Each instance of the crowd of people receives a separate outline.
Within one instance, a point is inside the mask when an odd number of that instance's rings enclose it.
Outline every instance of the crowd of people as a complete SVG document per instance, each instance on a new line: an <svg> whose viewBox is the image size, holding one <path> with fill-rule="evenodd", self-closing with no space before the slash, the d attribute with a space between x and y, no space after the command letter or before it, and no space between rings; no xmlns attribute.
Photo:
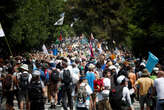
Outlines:
<svg viewBox="0 0 164 110"><path fill-rule="evenodd" d="M26 108L26 110L44 110L46 102L51 104L50 109L55 109L57 104L61 105L64 110L69 110L67 109L74 110L73 106L75 106L77 110L134 110L133 103L137 100L139 101L141 110L144 110L144 104L146 103L147 110L164 110L164 73L162 65L158 64L154 68L152 73L149 73L146 67L146 59L138 59L134 57L131 53L119 48L117 48L110 50L107 47L103 48L93 42L93 52L89 44L81 44L78 40L74 42L67 48L64 46L58 50L58 55L46 55L42 53L30 53L28 57L24 56L10 57L9 59L1 60L0 63L0 109L2 108L1 103L6 103L6 110L14 110L14 100L17 100L19 109L22 110ZM94 55L90 55L91 52Z"/></svg>

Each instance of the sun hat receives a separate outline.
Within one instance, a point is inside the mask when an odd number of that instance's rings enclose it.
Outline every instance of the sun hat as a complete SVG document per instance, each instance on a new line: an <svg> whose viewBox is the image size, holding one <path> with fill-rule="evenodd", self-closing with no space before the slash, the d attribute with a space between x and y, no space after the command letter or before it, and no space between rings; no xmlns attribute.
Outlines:
<svg viewBox="0 0 164 110"><path fill-rule="evenodd" d="M88 68L92 69L96 67L95 66L94 64L90 64Z"/></svg>
<svg viewBox="0 0 164 110"><path fill-rule="evenodd" d="M23 64L23 66L22 64L20 68L25 70L28 71L29 69L28 70L28 65L27 64Z"/></svg>

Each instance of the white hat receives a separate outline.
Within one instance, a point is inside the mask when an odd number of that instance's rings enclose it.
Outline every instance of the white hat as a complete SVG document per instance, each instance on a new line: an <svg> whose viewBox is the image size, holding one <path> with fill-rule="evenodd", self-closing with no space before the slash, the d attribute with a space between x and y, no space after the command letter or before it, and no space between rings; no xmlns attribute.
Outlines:
<svg viewBox="0 0 164 110"><path fill-rule="evenodd" d="M96 65L90 64L88 68L92 69L96 67L94 66Z"/></svg>
<svg viewBox="0 0 164 110"><path fill-rule="evenodd" d="M123 83L122 82L125 78L125 76L123 75L119 76L117 79L117 83L119 84Z"/></svg>
<svg viewBox="0 0 164 110"><path fill-rule="evenodd" d="M36 70L34 70L32 74L34 76L40 76L40 71Z"/></svg>
<svg viewBox="0 0 164 110"><path fill-rule="evenodd" d="M159 71L159 68L155 67L152 69L155 71Z"/></svg>
<svg viewBox="0 0 164 110"><path fill-rule="evenodd" d="M27 64L23 64L20 68L25 70L28 71L29 69L28 70L28 65Z"/></svg>
<svg viewBox="0 0 164 110"><path fill-rule="evenodd" d="M116 70L117 69L116 66L112 65L108 68L111 70L115 69Z"/></svg>
<svg viewBox="0 0 164 110"><path fill-rule="evenodd" d="M143 61L140 65L140 66L144 66L145 67L146 66L144 62Z"/></svg>

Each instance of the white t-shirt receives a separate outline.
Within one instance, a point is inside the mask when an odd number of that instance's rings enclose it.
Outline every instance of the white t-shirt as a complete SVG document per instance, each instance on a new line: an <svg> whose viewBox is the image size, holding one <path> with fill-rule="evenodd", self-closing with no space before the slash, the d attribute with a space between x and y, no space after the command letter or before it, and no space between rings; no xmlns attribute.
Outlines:
<svg viewBox="0 0 164 110"><path fill-rule="evenodd" d="M130 96L130 92L128 88L126 87L124 87L123 90L123 96L122 100L126 101L127 100L131 107L132 105Z"/></svg>
<svg viewBox="0 0 164 110"><path fill-rule="evenodd" d="M90 103L90 99L89 101L90 98L87 98L85 103L81 104L77 103L77 105L75 106L80 107L85 107L89 108ZM84 86L86 87L86 90L88 96L90 96L93 92L89 85L88 84L85 86L85 85L86 83L81 83L80 86Z"/></svg>
<svg viewBox="0 0 164 110"><path fill-rule="evenodd" d="M105 78L103 79L104 87L109 87L110 90L111 86L111 82L109 78Z"/></svg>
<svg viewBox="0 0 164 110"><path fill-rule="evenodd" d="M158 99L164 99L164 77L160 77L162 78L158 78L154 80L154 86L156 89Z"/></svg>

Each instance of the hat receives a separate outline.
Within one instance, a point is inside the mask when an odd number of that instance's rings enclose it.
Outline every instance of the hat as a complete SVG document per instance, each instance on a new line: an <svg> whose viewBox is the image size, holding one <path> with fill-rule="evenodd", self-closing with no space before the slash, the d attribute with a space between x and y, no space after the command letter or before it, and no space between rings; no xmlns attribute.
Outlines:
<svg viewBox="0 0 164 110"><path fill-rule="evenodd" d="M144 62L143 61L140 65L140 66L144 66L145 67L146 66Z"/></svg>
<svg viewBox="0 0 164 110"><path fill-rule="evenodd" d="M95 66L94 64L90 64L88 68L92 69L96 67Z"/></svg>
<svg viewBox="0 0 164 110"><path fill-rule="evenodd" d="M108 68L111 70L115 69L116 70L117 69L116 66L112 65Z"/></svg>
<svg viewBox="0 0 164 110"><path fill-rule="evenodd" d="M159 68L155 67L152 69L155 71L159 71Z"/></svg>
<svg viewBox="0 0 164 110"><path fill-rule="evenodd" d="M120 84L121 84L124 79L125 81L125 76L123 75L119 76L117 79L117 83Z"/></svg>
<svg viewBox="0 0 164 110"><path fill-rule="evenodd" d="M150 74L147 69L143 69L142 74L142 76L149 76Z"/></svg>
<svg viewBox="0 0 164 110"><path fill-rule="evenodd" d="M40 71L36 70L35 69L32 73L33 76L40 76Z"/></svg>
<svg viewBox="0 0 164 110"><path fill-rule="evenodd" d="M27 64L23 64L23 66L22 64L20 68L25 70L28 71L29 69L28 70L28 65Z"/></svg>

